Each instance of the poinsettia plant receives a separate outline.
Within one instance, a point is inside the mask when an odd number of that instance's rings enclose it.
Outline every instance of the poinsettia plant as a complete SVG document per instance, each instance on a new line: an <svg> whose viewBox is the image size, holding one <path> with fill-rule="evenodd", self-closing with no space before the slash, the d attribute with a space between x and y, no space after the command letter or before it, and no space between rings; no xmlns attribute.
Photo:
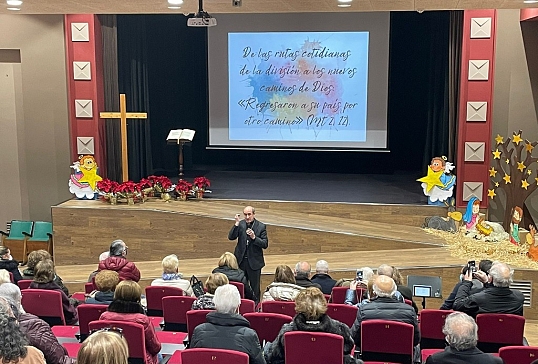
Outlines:
<svg viewBox="0 0 538 364"><path fill-rule="evenodd" d="M165 192L170 192L174 190L174 186L169 178L165 176L155 176L153 175L148 177L148 180L151 181L156 192L164 193Z"/></svg>
<svg viewBox="0 0 538 364"><path fill-rule="evenodd" d="M197 190L204 190L208 187L210 187L210 180L205 177L201 176L203 177L198 177L194 178L193 184Z"/></svg>
<svg viewBox="0 0 538 364"><path fill-rule="evenodd" d="M115 189L119 186L119 182L113 181L109 179L104 179L102 180L97 182L97 187L98 191L102 194L111 194L115 193Z"/></svg>
<svg viewBox="0 0 538 364"><path fill-rule="evenodd" d="M185 194L190 192L193 186L192 184L185 180L181 179L180 179L176 185L175 190L180 194L184 193Z"/></svg>

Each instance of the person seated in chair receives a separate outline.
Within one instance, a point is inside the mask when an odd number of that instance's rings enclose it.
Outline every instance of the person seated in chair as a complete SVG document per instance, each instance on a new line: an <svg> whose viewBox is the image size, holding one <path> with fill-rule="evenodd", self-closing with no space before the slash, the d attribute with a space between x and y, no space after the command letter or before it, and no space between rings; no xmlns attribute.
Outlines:
<svg viewBox="0 0 538 364"><path fill-rule="evenodd" d="M23 272L23 279L28 280L33 280L34 278L35 269L38 263L46 259L52 260L51 255L45 250L39 250L30 252L28 256L27 267ZM69 292L63 283L62 279L55 273L54 281L62 290L69 297Z"/></svg>
<svg viewBox="0 0 538 364"><path fill-rule="evenodd" d="M126 340L120 334L113 331L106 331L102 330L94 333L87 338L82 344L78 352L76 360L76 364L128 364L128 346Z"/></svg>
<svg viewBox="0 0 538 364"><path fill-rule="evenodd" d="M473 318L462 312L454 312L447 316L443 329L446 341L449 345L444 351L436 353L427 358L426 364L492 364L503 363L503 360L490 354L484 353L476 347L478 336L477 332L478 328L476 323Z"/></svg>
<svg viewBox="0 0 538 364"><path fill-rule="evenodd" d="M97 289L90 293L86 299L85 298L85 303L90 304L100 304L109 305L113 301L114 297L114 292L119 282L119 275L116 271L104 270L98 273L95 277L95 284Z"/></svg>
<svg viewBox="0 0 538 364"><path fill-rule="evenodd" d="M216 311L206 315L206 323L199 324L194 330L190 345L191 348L212 348L232 350L243 352L249 355L249 364L266 364L257 334L250 326L249 321L239 314L239 307L241 303L240 295L236 287L227 283L217 288L213 300Z"/></svg>
<svg viewBox="0 0 538 364"><path fill-rule="evenodd" d="M10 249L4 246L0 246L0 269L4 269L13 274L13 279L16 285L19 280L23 279L21 274L18 268L19 263L12 258L11 254Z"/></svg>
<svg viewBox="0 0 538 364"><path fill-rule="evenodd" d="M179 288L183 290L185 296L190 296L194 297L194 294L191 285L189 281L183 278L183 274L179 273L179 261L178 257L174 254L165 257L162 261L162 267L163 271L162 278L157 278L151 282L151 286L162 286Z"/></svg>
<svg viewBox="0 0 538 364"><path fill-rule="evenodd" d="M329 266L326 260L320 260L316 262L316 272L314 276L312 276L311 281L312 282L320 285L323 293L329 295L332 293L332 288L335 286L336 282L329 274Z"/></svg>
<svg viewBox="0 0 538 364"><path fill-rule="evenodd" d="M140 280L140 272L134 263L127 260L128 247L123 240L117 239L110 244L109 257L99 263L98 270L112 270L118 272L120 280L131 280L137 282Z"/></svg>
<svg viewBox="0 0 538 364"><path fill-rule="evenodd" d="M213 300L215 292L218 287L229 283L228 279L225 274L219 273L212 273L206 280L204 286L206 290L205 294L199 297L193 302L192 307L193 310L214 310L215 308L214 302Z"/></svg>
<svg viewBox="0 0 538 364"><path fill-rule="evenodd" d="M226 275L230 281L242 283L244 287L244 292L245 298L250 300L257 301L257 297L255 296L253 291L243 271L239 267L235 255L229 252L225 252L220 258L218 263L218 267L213 270L212 273L221 273Z"/></svg>
<svg viewBox="0 0 538 364"><path fill-rule="evenodd" d="M303 261L297 263L295 267L295 279L297 285L305 288L312 287L316 287L321 290L321 286L317 283L313 283L310 279L311 273L311 266L307 261Z"/></svg>
<svg viewBox="0 0 538 364"><path fill-rule="evenodd" d="M294 301L296 296L305 288L295 284L295 277L290 267L286 265L277 265L274 276L274 281L266 289L262 297L262 302L269 301Z"/></svg>
<svg viewBox="0 0 538 364"><path fill-rule="evenodd" d="M288 332L297 331L317 332L332 333L343 337L344 341L343 354L344 364L358 363L352 354L354 344L349 327L342 323L329 317L326 313L327 309L327 302L321 290L315 287L311 287L303 290L299 293L295 300L297 314L289 324L284 324L277 337L273 342L267 344L264 349L265 358L268 364L284 364L285 355L284 348L284 334Z"/></svg>

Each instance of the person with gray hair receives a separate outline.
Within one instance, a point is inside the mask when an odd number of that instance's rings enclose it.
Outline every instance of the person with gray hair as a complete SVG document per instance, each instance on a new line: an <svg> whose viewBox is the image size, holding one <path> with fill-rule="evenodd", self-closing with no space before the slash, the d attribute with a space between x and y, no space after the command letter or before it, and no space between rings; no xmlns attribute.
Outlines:
<svg viewBox="0 0 538 364"><path fill-rule="evenodd" d="M109 251L109 257L99 263L98 267L98 271L105 270L110 270L118 272L121 281L124 280L131 280L137 282L140 280L140 272L134 263L127 260L128 245L122 240L118 239L111 243Z"/></svg>
<svg viewBox="0 0 538 364"><path fill-rule="evenodd" d="M476 323L473 318L462 312L455 312L447 316L443 329L446 340L449 345L444 351L436 353L427 358L426 364L462 364L466 363L475 364L499 364L504 363L502 359L489 354L484 353L476 347L478 336L478 328Z"/></svg>
<svg viewBox="0 0 538 364"><path fill-rule="evenodd" d="M336 282L329 274L329 264L324 260L319 260L316 264L316 273L311 279L311 283L319 284L323 293L329 295L332 293L332 288L335 286Z"/></svg>
<svg viewBox="0 0 538 364"><path fill-rule="evenodd" d="M250 364L265 364L265 360L263 354L257 334L250 326L249 321L239 314L239 308L241 301L239 292L235 286L228 284L217 287L213 300L215 307L215 311L207 314L205 323L198 325L194 330L189 347L194 348L214 348L232 350L243 352L249 355L249 360Z"/></svg>
<svg viewBox="0 0 538 364"><path fill-rule="evenodd" d="M414 302L412 292L410 288L403 284L402 280L403 280L401 275L399 271L396 267L385 264L383 264L377 268L377 275L384 275L392 278L395 282L397 286L397 292L395 292L396 298L401 302L405 302L405 299L411 301L413 307L418 314L418 308Z"/></svg>
<svg viewBox="0 0 538 364"><path fill-rule="evenodd" d="M418 345L420 341L420 334L418 325L417 316L413 308L408 304L399 302L394 295L396 291L397 287L393 279L384 275L378 275L373 282L373 296L368 304L359 306L356 319L351 329L352 336L357 347L360 346L361 338L361 326L362 322L375 319L397 321L405 323L412 324L414 328L414 346Z"/></svg>
<svg viewBox="0 0 538 364"><path fill-rule="evenodd" d="M313 283L310 279L311 271L311 265L305 261L301 261L296 264L294 274L295 272L296 285L306 288L311 287L315 287L321 290L321 286L317 283Z"/></svg>
<svg viewBox="0 0 538 364"><path fill-rule="evenodd" d="M509 288L513 280L513 271L507 264L499 262L494 262L489 272L488 279L491 284L484 289L476 293L471 294L473 272L469 269L464 276L462 283L458 289L453 306L453 310L464 312L474 317L478 314L483 313L503 313L523 316L523 311L524 295L518 290Z"/></svg>

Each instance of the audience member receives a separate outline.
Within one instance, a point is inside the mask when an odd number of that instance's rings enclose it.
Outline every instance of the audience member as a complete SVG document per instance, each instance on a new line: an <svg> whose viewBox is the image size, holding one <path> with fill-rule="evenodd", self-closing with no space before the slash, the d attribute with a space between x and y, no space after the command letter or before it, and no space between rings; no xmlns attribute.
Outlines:
<svg viewBox="0 0 538 364"><path fill-rule="evenodd" d="M111 331L106 331L98 331L89 336L82 344L78 352L76 364L128 364L128 346L126 340L118 333Z"/></svg>
<svg viewBox="0 0 538 364"><path fill-rule="evenodd" d="M463 277L467 272L469 268L468 265L462 267L458 283L454 287L452 291L449 295L445 300L440 308L442 310L452 310L456 295L463 281ZM476 293L480 291L484 288L484 284L478 279L473 275L472 286L470 292L471 294Z"/></svg>
<svg viewBox="0 0 538 364"><path fill-rule="evenodd" d="M131 280L137 282L140 280L140 272L134 263L127 260L126 256L127 256L128 247L123 240L116 240L111 243L109 253L109 257L99 263L98 270L112 270L118 272L120 280Z"/></svg>
<svg viewBox="0 0 538 364"><path fill-rule="evenodd" d="M243 352L249 355L249 364L266 364L257 334L250 326L249 321L239 314L239 307L241 303L240 295L236 287L230 284L226 284L217 288L213 300L216 311L206 315L206 323L198 325L194 330L190 345L193 348L214 348L232 350Z"/></svg>
<svg viewBox="0 0 538 364"><path fill-rule="evenodd" d="M262 297L262 302L269 301L294 301L299 292L305 288L295 284L296 282L295 277L290 267L286 265L278 265L275 270L274 281L266 289Z"/></svg>
<svg viewBox="0 0 538 364"><path fill-rule="evenodd" d="M44 250L31 251L28 256L27 267L23 272L23 279L28 280L34 280L34 272L37 265L40 261L47 259L52 260L51 254ZM69 291L64 285L62 279L55 273L54 279L54 283L56 283L62 290L66 296L69 296Z"/></svg>
<svg viewBox="0 0 538 364"><path fill-rule="evenodd" d="M484 353L476 347L478 337L477 332L478 328L473 318L461 312L455 312L447 316L443 329L446 341L450 345L443 351L432 355L426 360L426 364L490 364L503 363L502 359L489 354Z"/></svg>
<svg viewBox="0 0 538 364"><path fill-rule="evenodd" d="M124 280L119 283L116 288L113 302L109 305L108 310L101 315L100 320L108 320L123 321L141 324L144 328L145 343L146 351L146 364L159 364L159 352L161 349L161 344L155 333L154 328L150 320L145 314L144 308L140 305L142 290L138 283L130 280Z"/></svg>
<svg viewBox="0 0 538 364"><path fill-rule="evenodd" d="M313 283L310 279L311 273L311 266L307 261L303 261L297 263L295 267L295 279L297 285L305 288L312 287L316 287L321 290L321 286L317 283Z"/></svg>
<svg viewBox="0 0 538 364"><path fill-rule="evenodd" d="M16 283L23 278L18 268L19 262L13 259L10 253L10 249L4 246L0 246L0 269L4 269L13 274L14 283Z"/></svg>
<svg viewBox="0 0 538 364"><path fill-rule="evenodd" d="M300 292L295 300L297 313L292 322L288 324L284 324L277 337L272 343L268 343L264 350L267 363L272 364L283 364L285 359L284 346L284 334L288 332L295 331L322 332L336 334L342 336L344 340L344 346L343 355L345 364L354 363L358 362L352 357L353 341L350 330L347 325L333 319L326 315L327 307L327 302L322 292L317 287L310 287Z"/></svg>
<svg viewBox="0 0 538 364"><path fill-rule="evenodd" d="M212 273L206 280L204 285L206 290L205 294L199 297L193 302L192 307L193 310L214 310L215 308L214 302L213 300L215 292L218 287L229 283L228 279L225 274L219 273Z"/></svg>
<svg viewBox="0 0 538 364"><path fill-rule="evenodd" d="M107 259L110 255L109 256L109 251L104 251L106 252L101 253L99 257L99 262L101 262ZM88 283L94 282L93 281L94 277L96 276L99 271L99 269L97 269L91 273L90 274L88 278Z"/></svg>
<svg viewBox="0 0 538 364"><path fill-rule="evenodd" d="M393 267L389 265L383 264L377 270L377 275L381 276L382 275L387 276L393 279L394 280L393 276L394 272ZM397 285L397 289L394 294L396 299L401 302L404 303L406 298L403 295L400 291Z"/></svg>
<svg viewBox="0 0 538 364"><path fill-rule="evenodd" d="M63 290L54 281L55 273L53 261L49 259L45 259L38 263L35 269L34 279L29 288L35 288L40 289L53 290L61 293L64 316L67 324L70 325L76 325L78 322L77 312L73 304Z"/></svg>
<svg viewBox="0 0 538 364"><path fill-rule="evenodd" d="M373 281L373 296L368 304L359 307L356 319L351 329L351 332L356 345L360 347L361 335L361 323L368 320L376 319L397 321L414 325L414 345L416 346L420 340L420 334L417 320L417 316L414 310L410 305L398 301L395 297L395 293L397 288L394 280L390 277L384 275L380 275Z"/></svg>
<svg viewBox="0 0 538 364"><path fill-rule="evenodd" d="M178 257L174 254L165 257L162 261L162 267L163 271L162 278L155 279L151 282L151 286L163 286L174 287L182 289L185 296L194 296L193 290L189 281L184 279L178 268L179 266L179 261Z"/></svg>
<svg viewBox="0 0 538 364"><path fill-rule="evenodd" d="M119 275L117 272L109 270L101 270L95 277L95 284L97 289L90 293L88 297L87 296L84 303L91 304L104 304L109 305L113 301L114 297L114 292L119 282Z"/></svg>
<svg viewBox="0 0 538 364"><path fill-rule="evenodd" d="M11 283L11 277L9 273L6 269L0 269L0 285L4 283Z"/></svg>
<svg viewBox="0 0 538 364"><path fill-rule="evenodd" d="M378 275L374 275L372 270L369 268L371 272L371 275L368 271L368 275L364 275L362 281L353 280L350 284L350 286L346 293L344 304L353 305L357 305L357 307L369 303L371 298L374 297L373 288L373 284ZM366 293L364 293L362 298L358 303L356 297L357 299L356 289L359 285L362 287L366 288ZM368 280L363 279L368 276Z"/></svg>
<svg viewBox="0 0 538 364"><path fill-rule="evenodd" d="M314 284L319 284L323 293L330 295L334 286L335 286L336 282L329 274L329 266L326 260L320 260L316 262L316 274L311 278L311 282L316 283Z"/></svg>
<svg viewBox="0 0 538 364"><path fill-rule="evenodd" d="M45 359L48 364L70 364L74 363L74 359L70 358L66 349L60 344L47 323L38 317L32 314L26 313L22 310L21 299L21 292L18 286L8 283L0 287L0 304L3 304L11 309L13 316L18 322L19 328L29 341L29 344L42 351L44 355Z"/></svg>
<svg viewBox="0 0 538 364"><path fill-rule="evenodd" d="M474 317L478 314L483 313L505 313L510 314L523 315L523 309L524 295L518 290L513 290L509 288L513 280L513 270L506 264L499 262L494 262L489 272L488 279L492 284L479 292L471 294L472 282L472 273L469 269L464 277L464 280L459 288L452 308L457 311L462 311Z"/></svg>
<svg viewBox="0 0 538 364"><path fill-rule="evenodd" d="M45 364L47 363L42 352L38 349L29 345L28 339L26 337L21 331L14 316L9 304L5 299L1 299L0 308L0 359L2 363L33 364Z"/></svg>
<svg viewBox="0 0 538 364"><path fill-rule="evenodd" d="M225 252L220 258L218 263L218 267L213 270L212 273L222 273L228 277L229 281L238 282L242 283L244 286L244 290L245 298L255 301L258 300L248 282L243 271L239 267L235 255L229 252Z"/></svg>
<svg viewBox="0 0 538 364"><path fill-rule="evenodd" d="M401 294L403 303L406 299L410 301L416 313L418 313L418 308L413 300L413 296L412 292L410 288L403 284L403 278L401 274L398 269L394 266L385 265L381 265L378 269L378 275L385 275L391 277L397 285L397 292L398 292L397 296Z"/></svg>

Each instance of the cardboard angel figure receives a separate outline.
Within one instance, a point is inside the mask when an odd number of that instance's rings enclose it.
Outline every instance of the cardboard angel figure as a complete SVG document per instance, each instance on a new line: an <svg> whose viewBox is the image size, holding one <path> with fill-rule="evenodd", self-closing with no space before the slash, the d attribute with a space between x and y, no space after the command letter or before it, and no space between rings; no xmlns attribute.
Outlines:
<svg viewBox="0 0 538 364"><path fill-rule="evenodd" d="M456 181L456 176L452 174L452 170L456 167L452 163L447 161L446 157L433 157L428 168L427 176L418 179L417 181L422 182L421 185L426 196L428 196L428 204L432 205L447 206L453 205L453 191Z"/></svg>
<svg viewBox="0 0 538 364"><path fill-rule="evenodd" d="M80 199L92 199L96 198L97 192L97 182L103 180L98 174L98 167L95 158L91 155L85 155L80 157L78 161L74 162L71 167L74 172L71 176L69 182L69 191Z"/></svg>

